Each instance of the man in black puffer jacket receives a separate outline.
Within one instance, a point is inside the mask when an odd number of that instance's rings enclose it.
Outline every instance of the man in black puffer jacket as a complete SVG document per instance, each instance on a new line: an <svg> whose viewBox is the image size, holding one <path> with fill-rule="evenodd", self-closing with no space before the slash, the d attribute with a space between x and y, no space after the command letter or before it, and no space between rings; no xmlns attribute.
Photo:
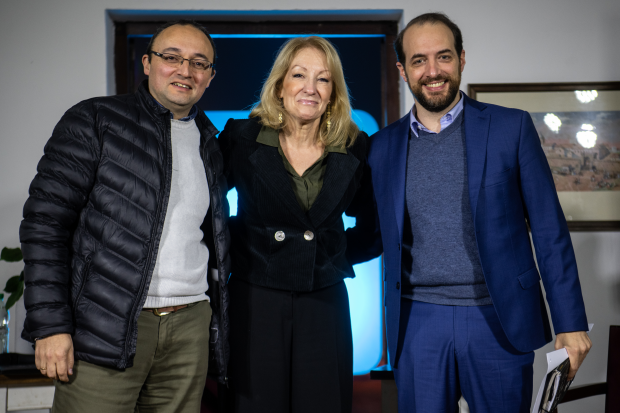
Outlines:
<svg viewBox="0 0 620 413"><path fill-rule="evenodd" d="M25 264L25 304L27 311L22 338L35 343L36 366L46 376L57 379L54 410L64 412L133 412L138 410L198 412L208 366L220 381L225 383L228 354L227 281L230 270L229 251L227 188L222 172L223 160L216 139L217 130L201 110L195 106L214 76L215 45L205 29L194 22L182 21L161 26L153 37L142 62L149 77L135 94L89 99L68 110L53 131L30 188L20 232Z"/></svg>

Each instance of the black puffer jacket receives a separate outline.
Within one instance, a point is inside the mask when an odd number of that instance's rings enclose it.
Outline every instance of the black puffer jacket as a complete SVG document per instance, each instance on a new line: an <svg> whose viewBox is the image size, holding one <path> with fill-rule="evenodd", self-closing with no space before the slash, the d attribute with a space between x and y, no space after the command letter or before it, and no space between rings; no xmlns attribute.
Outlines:
<svg viewBox="0 0 620 413"><path fill-rule="evenodd" d="M25 303L27 314L22 337L28 340L60 333L72 334L76 359L123 369L132 366L136 348L138 316L145 302L156 259L170 193L172 160L170 136L170 112L152 100L145 81L136 94L89 99L68 110L55 128L37 168L38 172L30 187L30 196L25 205L20 234L25 264ZM230 238L226 223L228 211L226 182L222 174L223 160L215 136L217 130L200 110L195 122L201 134L200 149L210 190L210 207L202 227L210 253L210 268L218 268L219 282L209 279L212 310L210 371L221 381L225 379L228 354L227 282L230 270L229 248Z"/></svg>

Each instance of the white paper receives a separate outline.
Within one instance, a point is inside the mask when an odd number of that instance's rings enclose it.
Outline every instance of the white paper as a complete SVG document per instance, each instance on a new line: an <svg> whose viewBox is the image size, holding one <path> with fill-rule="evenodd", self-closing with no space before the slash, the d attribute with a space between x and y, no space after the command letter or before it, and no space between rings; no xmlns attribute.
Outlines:
<svg viewBox="0 0 620 413"><path fill-rule="evenodd" d="M531 411L533 413L537 413L539 412L541 400L547 375L548 374L557 367L568 358L567 349L563 348L546 354L548 366L547 371L542 380L536 400L533 407ZM588 334L593 329L593 324L588 324Z"/></svg>
<svg viewBox="0 0 620 413"><path fill-rule="evenodd" d="M537 413L539 412L542 395L544 390L544 386L546 381L546 376L568 358L567 349L563 348L546 354L548 366L547 371L541 383L537 396L536 401L532 409L532 413Z"/></svg>

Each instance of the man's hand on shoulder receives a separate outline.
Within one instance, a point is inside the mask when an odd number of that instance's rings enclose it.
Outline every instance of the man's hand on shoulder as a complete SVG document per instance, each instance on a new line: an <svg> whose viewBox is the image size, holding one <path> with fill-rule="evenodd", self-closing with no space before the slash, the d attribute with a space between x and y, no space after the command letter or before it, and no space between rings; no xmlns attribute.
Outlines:
<svg viewBox="0 0 620 413"><path fill-rule="evenodd" d="M35 344L35 361L36 367L40 370L42 374L50 378L57 379L65 382L69 381L69 375L73 374L74 359L72 337L68 334L57 334L37 340Z"/></svg>
<svg viewBox="0 0 620 413"><path fill-rule="evenodd" d="M566 348L570 361L569 379L573 379L578 369L588 353L592 345L592 343L588 335L585 331L578 331L576 332L570 332L557 334L555 344L555 349L557 350L562 348Z"/></svg>

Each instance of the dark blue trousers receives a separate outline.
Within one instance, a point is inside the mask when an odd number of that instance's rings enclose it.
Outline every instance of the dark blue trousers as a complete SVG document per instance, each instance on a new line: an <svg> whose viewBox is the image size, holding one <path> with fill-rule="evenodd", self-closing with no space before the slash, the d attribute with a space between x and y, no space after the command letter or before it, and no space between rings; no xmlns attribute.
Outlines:
<svg viewBox="0 0 620 413"><path fill-rule="evenodd" d="M401 303L400 332L397 359L397 366L394 370L398 393L399 413L458 412L458 400L462 394L473 413L529 413L532 395L534 352L522 353L513 348L505 335L492 305L473 307L437 305L403 299Z"/></svg>

